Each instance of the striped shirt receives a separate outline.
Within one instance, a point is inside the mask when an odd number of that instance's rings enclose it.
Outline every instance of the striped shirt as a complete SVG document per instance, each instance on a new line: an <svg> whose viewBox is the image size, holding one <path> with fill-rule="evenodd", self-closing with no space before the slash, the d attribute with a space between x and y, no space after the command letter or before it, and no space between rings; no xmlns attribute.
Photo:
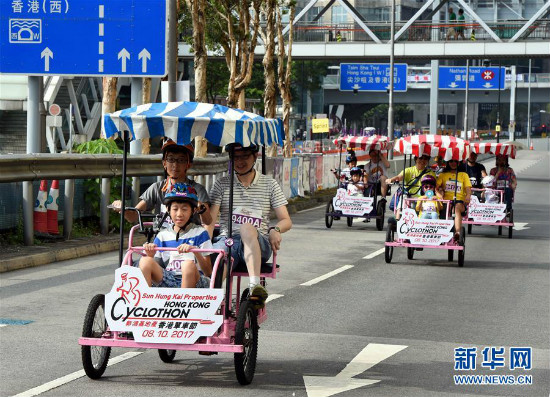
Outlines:
<svg viewBox="0 0 550 397"><path fill-rule="evenodd" d="M233 205L234 210L241 208L261 214L261 223L258 229L261 234L267 235L269 227L271 209L279 208L288 204L286 199L279 184L272 178L255 171L255 176L251 184L246 187L238 180L237 176L234 177L234 190ZM209 195L212 204L220 206L220 212L221 236L228 236L228 230L229 201L230 183L230 176L226 176L217 180L211 190ZM234 224L233 229L235 233L239 233L238 226Z"/></svg>
<svg viewBox="0 0 550 397"><path fill-rule="evenodd" d="M161 230L157 235L153 243L159 247L176 248L182 244L188 244L203 249L211 249L212 246L209 234L203 227L191 223L184 231L177 234L171 225L166 229ZM201 271L193 253L189 253L179 254L175 251L157 251L155 257L161 259L167 270L172 271L176 274L181 275L181 264L177 261L184 260L194 260L199 271ZM202 253L203 257L209 255L209 253Z"/></svg>

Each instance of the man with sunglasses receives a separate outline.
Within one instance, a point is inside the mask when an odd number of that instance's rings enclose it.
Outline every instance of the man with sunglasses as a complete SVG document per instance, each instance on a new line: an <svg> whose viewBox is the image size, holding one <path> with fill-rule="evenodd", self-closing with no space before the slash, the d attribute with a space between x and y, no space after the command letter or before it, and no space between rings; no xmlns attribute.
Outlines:
<svg viewBox="0 0 550 397"><path fill-rule="evenodd" d="M459 160L451 160L447 161L447 166L437 179L436 193L441 199L453 201L453 205L455 214L455 233L454 237L455 241L458 241L462 225L462 219L465 215L466 207L470 201L471 191L471 187L472 187L469 175L466 173L458 170Z"/></svg>
<svg viewBox="0 0 550 397"><path fill-rule="evenodd" d="M248 272L250 278L249 289L250 299L258 309L263 307L268 296L268 292L260 283L260 273L262 263L266 263L274 252L280 249L282 234L292 228L292 223L287 208L288 203L278 183L272 178L256 171L254 167L258 156L258 148L255 144L248 147L235 143L225 148L234 159L233 208L232 220L229 219L230 175L221 178L216 181L210 192L211 203L211 216L216 220L220 214L220 235L214 238L214 247L218 249L226 249L225 241L228 237L228 225L232 221L232 236L233 242L231 253L234 260L233 267L240 270L243 266ZM277 221L274 225L270 225L270 213L272 209L275 213Z"/></svg>

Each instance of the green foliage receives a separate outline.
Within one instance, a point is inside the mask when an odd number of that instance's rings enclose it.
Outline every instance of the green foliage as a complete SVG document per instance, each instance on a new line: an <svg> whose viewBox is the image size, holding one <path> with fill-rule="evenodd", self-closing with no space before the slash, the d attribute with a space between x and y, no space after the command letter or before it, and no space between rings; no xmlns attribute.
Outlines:
<svg viewBox="0 0 550 397"><path fill-rule="evenodd" d="M372 124L373 127L376 127L377 120L379 121L383 120L387 120L388 116L388 110L389 106L386 104L380 104L370 109L363 114L363 118L366 124ZM403 124L407 122L410 114L410 110L408 105L394 105L394 120L395 124Z"/></svg>
<svg viewBox="0 0 550 397"><path fill-rule="evenodd" d="M119 148L115 140L111 139L98 139L92 141L83 143L77 146L75 150L77 153L88 154L122 154L123 150ZM101 190L101 178L84 180L85 196L86 203L93 209L94 214L99 220L100 216ZM111 178L110 200L112 201L121 199L122 181L121 177ZM109 214L109 229L119 228L120 224L120 215L112 210ZM131 178L127 178L127 187L132 184Z"/></svg>

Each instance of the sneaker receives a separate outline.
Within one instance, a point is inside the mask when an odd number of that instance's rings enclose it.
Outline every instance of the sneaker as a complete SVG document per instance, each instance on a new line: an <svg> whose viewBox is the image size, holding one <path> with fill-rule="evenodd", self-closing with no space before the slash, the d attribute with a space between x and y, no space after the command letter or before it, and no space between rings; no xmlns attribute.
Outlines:
<svg viewBox="0 0 550 397"><path fill-rule="evenodd" d="M382 197L379 201L384 204L387 202L386 198L384 197Z"/></svg>
<svg viewBox="0 0 550 397"><path fill-rule="evenodd" d="M257 284L252 288L251 293L248 300L252 301L255 308L258 309L265 307L265 302L268 296L268 292L267 291L261 284Z"/></svg>
<svg viewBox="0 0 550 397"><path fill-rule="evenodd" d="M455 233L453 237L453 241L456 243L458 243L460 239L460 233Z"/></svg>

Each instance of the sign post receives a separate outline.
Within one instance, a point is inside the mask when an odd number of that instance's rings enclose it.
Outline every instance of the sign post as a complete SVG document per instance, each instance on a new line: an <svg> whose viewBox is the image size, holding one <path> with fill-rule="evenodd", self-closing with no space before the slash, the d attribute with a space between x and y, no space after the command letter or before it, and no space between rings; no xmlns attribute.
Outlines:
<svg viewBox="0 0 550 397"><path fill-rule="evenodd" d="M117 1L99 0L65 0L63 1L2 1L0 5L0 72L8 74L37 75L122 76L126 77L139 76L161 77L166 75L167 26L167 0L121 0Z"/></svg>

